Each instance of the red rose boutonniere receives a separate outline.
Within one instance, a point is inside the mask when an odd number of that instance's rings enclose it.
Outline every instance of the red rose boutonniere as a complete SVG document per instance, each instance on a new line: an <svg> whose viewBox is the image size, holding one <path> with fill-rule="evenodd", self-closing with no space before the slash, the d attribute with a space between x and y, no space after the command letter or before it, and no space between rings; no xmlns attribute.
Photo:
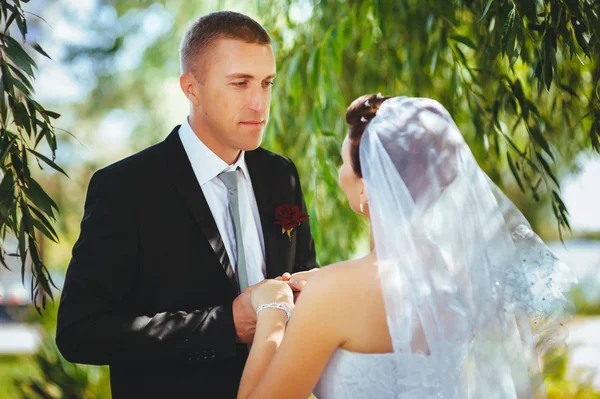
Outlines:
<svg viewBox="0 0 600 399"><path fill-rule="evenodd" d="M306 220L309 216L301 211L298 206L285 205L281 205L276 208L275 213L275 225L282 225L282 234L286 233L291 241L291 233L293 229L299 227L302 221Z"/></svg>

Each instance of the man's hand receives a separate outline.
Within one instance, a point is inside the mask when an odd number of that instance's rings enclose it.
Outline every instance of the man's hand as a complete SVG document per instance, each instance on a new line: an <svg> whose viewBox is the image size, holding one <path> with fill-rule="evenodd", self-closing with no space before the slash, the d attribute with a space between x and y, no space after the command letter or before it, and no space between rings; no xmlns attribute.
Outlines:
<svg viewBox="0 0 600 399"><path fill-rule="evenodd" d="M314 268L308 271L299 272L292 274L286 272L281 276L281 280L287 282L292 289L294 293L294 302L296 301L298 296L306 284L306 283L313 273L317 272L320 268Z"/></svg>
<svg viewBox="0 0 600 399"><path fill-rule="evenodd" d="M252 291L257 287L266 282L267 280L260 281L261 282L247 288L234 300L232 306L233 316L236 332L236 338L238 342L247 343L252 343L254 337L256 325L256 314L251 302Z"/></svg>

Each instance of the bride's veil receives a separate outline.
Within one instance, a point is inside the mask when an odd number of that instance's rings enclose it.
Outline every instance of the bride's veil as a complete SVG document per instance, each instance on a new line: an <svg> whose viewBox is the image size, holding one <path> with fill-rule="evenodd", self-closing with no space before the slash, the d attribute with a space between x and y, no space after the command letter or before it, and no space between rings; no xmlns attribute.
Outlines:
<svg viewBox="0 0 600 399"><path fill-rule="evenodd" d="M482 171L446 109L433 99L397 97L383 102L376 115L368 124L360 143L360 162L367 193L375 246L388 323L398 367L406 367L407 355L431 361L416 362L409 381L398 381L400 391L413 384L416 390L406 395L427 397L430 392L441 398L499 398L544 397L540 358L549 348L564 346L569 304L560 292L568 281L568 270L548 249L519 211Z"/></svg>

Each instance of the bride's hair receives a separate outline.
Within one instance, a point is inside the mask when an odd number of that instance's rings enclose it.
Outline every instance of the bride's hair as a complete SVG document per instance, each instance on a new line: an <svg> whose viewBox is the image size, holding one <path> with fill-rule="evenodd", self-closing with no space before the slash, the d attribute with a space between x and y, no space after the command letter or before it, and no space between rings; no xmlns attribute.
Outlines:
<svg viewBox="0 0 600 399"><path fill-rule="evenodd" d="M355 99L350 105L347 110L346 117L346 121L349 126L348 136L350 141L350 149L351 163L354 171L358 177L362 177L359 153L361 139L367 125L375 116L382 103L392 97L384 96L377 94L367 94Z"/></svg>
<svg viewBox="0 0 600 399"><path fill-rule="evenodd" d="M382 103L391 98L378 95L365 95L355 99L348 108L346 120L349 125L350 152L353 169L358 177L363 177L359 156L361 139L368 125L373 121L370 131L377 136L413 198L414 202L424 199L431 201L435 199L453 182L457 175L458 155L465 142L447 110L435 100L423 98L396 97L392 100L393 104L387 103L375 118Z"/></svg>

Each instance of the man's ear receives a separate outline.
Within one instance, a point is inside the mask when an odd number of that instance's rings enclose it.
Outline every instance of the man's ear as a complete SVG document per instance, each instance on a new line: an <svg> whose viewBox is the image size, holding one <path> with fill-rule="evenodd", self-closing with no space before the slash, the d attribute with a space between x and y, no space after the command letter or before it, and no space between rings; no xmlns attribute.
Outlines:
<svg viewBox="0 0 600 399"><path fill-rule="evenodd" d="M193 77L191 73L187 72L181 75L179 80L181 89L184 94L188 99L192 103L197 106L199 105L199 100L198 95L199 85L197 80Z"/></svg>

